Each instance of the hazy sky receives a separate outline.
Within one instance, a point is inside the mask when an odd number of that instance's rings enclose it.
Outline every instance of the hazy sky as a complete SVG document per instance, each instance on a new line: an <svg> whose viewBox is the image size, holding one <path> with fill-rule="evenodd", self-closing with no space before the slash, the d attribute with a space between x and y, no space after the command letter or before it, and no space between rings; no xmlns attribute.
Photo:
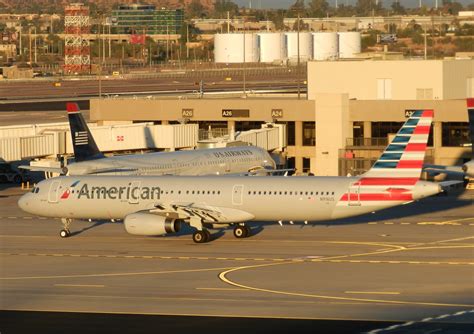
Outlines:
<svg viewBox="0 0 474 334"><path fill-rule="evenodd" d="M235 3L241 6L249 7L250 2L253 8L287 8L296 1L294 0L234 0ZM419 0L400 0L401 4L406 7L415 7L419 5ZM422 0L422 4L429 6L435 6L435 0ZM338 0L338 4L346 4L344 3L354 4L357 0ZM474 2L474 0L456 0L464 5ZM380 0L384 3L390 6L393 0ZM330 5L334 6L336 0L327 0ZM438 3L441 4L442 0L438 0ZM307 4L310 0L306 0Z"/></svg>

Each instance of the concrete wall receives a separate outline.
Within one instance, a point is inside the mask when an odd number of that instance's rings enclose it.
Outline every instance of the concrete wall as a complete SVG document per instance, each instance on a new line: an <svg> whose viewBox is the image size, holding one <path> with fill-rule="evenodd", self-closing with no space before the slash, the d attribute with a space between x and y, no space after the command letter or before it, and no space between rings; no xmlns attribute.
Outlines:
<svg viewBox="0 0 474 334"><path fill-rule="evenodd" d="M349 125L349 105L348 94L316 94L316 131L317 135L316 140L316 166L312 167L312 171L315 175L322 176L338 176L338 162L339 150L345 148L346 138L353 136L349 130L352 129Z"/></svg>
<svg viewBox="0 0 474 334"><path fill-rule="evenodd" d="M192 117L187 117L191 120L208 121L251 121L255 120L266 121L272 121L272 109L277 109L282 110L283 114L278 120L285 121L298 121L309 120L314 121L314 101L307 100L285 99L274 98L270 99L168 99L140 99L119 98L115 99L91 99L90 114L91 121L111 120L116 121L127 121L132 120L137 121L160 120L174 121L183 119L183 110L192 110ZM249 117L222 117L222 109L249 109Z"/></svg>
<svg viewBox="0 0 474 334"><path fill-rule="evenodd" d="M385 99L394 100L409 100L432 99L437 100L466 98L467 86L467 78L472 78L474 71L474 60L465 59L461 60L393 60L378 61L374 60L354 61L312 61L308 63L308 99L314 99L316 93L348 93L350 99L367 100L376 100L382 98L379 92L380 79L388 79L387 86L389 93L385 95ZM426 92L426 96L420 96L419 89L430 90Z"/></svg>
<svg viewBox="0 0 474 334"><path fill-rule="evenodd" d="M371 101L350 100L350 117L351 121L394 122L401 122L406 120L404 111L411 109L434 109L434 121L451 122L468 122L466 99L459 99L457 100L442 100L438 101L432 100L420 100L416 101L406 100L391 101L369 100Z"/></svg>

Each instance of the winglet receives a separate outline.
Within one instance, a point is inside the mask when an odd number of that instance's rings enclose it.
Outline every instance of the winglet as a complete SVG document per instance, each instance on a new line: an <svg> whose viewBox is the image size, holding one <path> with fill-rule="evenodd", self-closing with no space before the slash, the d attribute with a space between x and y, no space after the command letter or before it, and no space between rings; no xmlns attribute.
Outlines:
<svg viewBox="0 0 474 334"><path fill-rule="evenodd" d="M67 102L66 104L66 108L68 113L71 112L78 112L80 111L79 108L78 104L76 103L71 102Z"/></svg>

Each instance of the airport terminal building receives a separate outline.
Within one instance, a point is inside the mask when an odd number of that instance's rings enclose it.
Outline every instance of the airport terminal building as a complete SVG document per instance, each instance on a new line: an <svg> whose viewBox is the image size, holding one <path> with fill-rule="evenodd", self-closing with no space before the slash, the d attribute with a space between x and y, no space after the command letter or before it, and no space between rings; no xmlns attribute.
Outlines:
<svg viewBox="0 0 474 334"><path fill-rule="evenodd" d="M154 122L158 124L167 124L185 121L199 124L199 129L232 133L260 128L262 124L272 122L286 125L286 147L280 154L286 158L288 167L295 167L298 173L312 173L316 175L357 175L367 170L378 157L392 135L396 133L412 110L421 109L433 109L435 113L434 122L425 162L448 165L460 164L471 158L471 154L465 98L474 96L474 59L453 59L449 60L388 60L308 61L307 97L298 98L294 96L225 97L207 96L200 97L112 98L91 100L90 120L105 124L116 122Z"/></svg>

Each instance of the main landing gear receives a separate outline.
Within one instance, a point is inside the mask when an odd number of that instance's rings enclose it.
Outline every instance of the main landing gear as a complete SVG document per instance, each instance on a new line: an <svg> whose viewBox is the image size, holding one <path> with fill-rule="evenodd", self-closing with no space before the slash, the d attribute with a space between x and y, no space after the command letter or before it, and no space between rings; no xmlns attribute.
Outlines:
<svg viewBox="0 0 474 334"><path fill-rule="evenodd" d="M233 233L236 238L245 238L250 236L251 235L251 231L249 227L245 225L238 225L234 227Z"/></svg>
<svg viewBox="0 0 474 334"><path fill-rule="evenodd" d="M195 231L193 234L193 241L196 243L205 243L209 241L210 241L211 237L210 233L207 229L203 229L201 230Z"/></svg>
<svg viewBox="0 0 474 334"><path fill-rule="evenodd" d="M70 230L69 229L70 224L72 223L72 219L68 218L62 218L61 220L63 225L63 229L60 232L60 237L62 238L66 238L70 236L71 234Z"/></svg>

